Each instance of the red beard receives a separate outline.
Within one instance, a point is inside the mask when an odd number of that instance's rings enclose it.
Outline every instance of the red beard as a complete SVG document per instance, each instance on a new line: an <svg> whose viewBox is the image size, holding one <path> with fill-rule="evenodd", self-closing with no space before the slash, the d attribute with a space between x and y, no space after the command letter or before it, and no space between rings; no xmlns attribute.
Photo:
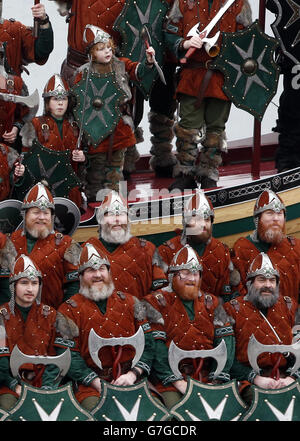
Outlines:
<svg viewBox="0 0 300 441"><path fill-rule="evenodd" d="M197 298L198 297L199 289L199 285L200 284L189 281L190 282L181 279L177 277L175 277L174 276L172 285L173 289L178 296L183 300L193 300Z"/></svg>
<svg viewBox="0 0 300 441"><path fill-rule="evenodd" d="M285 235L285 227L282 228L279 224L275 223L273 226L266 228L260 221L258 224L258 234L261 240L267 243L271 243L273 245L277 245L284 239ZM278 228L274 228L274 226L280 227Z"/></svg>

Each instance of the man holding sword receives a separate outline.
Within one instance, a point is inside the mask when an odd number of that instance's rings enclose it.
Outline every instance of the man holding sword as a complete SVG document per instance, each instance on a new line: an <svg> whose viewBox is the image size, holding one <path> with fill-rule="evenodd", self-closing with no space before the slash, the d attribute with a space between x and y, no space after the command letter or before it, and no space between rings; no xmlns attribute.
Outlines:
<svg viewBox="0 0 300 441"><path fill-rule="evenodd" d="M180 104L179 122L175 127L177 153L177 164L174 169L175 182L171 185L170 189L197 188L197 182L201 183L201 188L210 188L217 186L218 176L218 168L221 163L221 154L224 143L225 125L229 116L231 103L222 90L223 80L223 74L218 71L214 71L209 68L210 60L219 53L220 39L220 32L234 32L251 24L251 10L247 0L187 0L176 0L169 15L169 22L167 26L166 40L181 63L181 69L176 94ZM201 141L203 147L199 156L197 144ZM205 137L201 140L200 132L205 133Z"/></svg>

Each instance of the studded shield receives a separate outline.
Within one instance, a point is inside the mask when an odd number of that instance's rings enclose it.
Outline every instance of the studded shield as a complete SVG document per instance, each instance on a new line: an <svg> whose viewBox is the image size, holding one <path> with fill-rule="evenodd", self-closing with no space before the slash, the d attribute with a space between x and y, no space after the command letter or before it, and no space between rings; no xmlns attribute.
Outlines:
<svg viewBox="0 0 300 441"><path fill-rule="evenodd" d="M214 59L210 66L212 69L221 70L224 74L224 83L223 88L224 92L233 103L238 107L248 112L261 121L268 105L275 94L277 90L279 75L279 68L274 61L274 52L278 46L278 42L263 32L260 27L257 20L251 25L244 30L233 33L223 33L223 38L219 56Z"/></svg>
<svg viewBox="0 0 300 441"><path fill-rule="evenodd" d="M85 70L81 80L71 89L76 97L77 103L74 109L74 116L79 125L83 122L82 129L88 140L95 148L106 138L113 132L121 117L120 105L126 97L125 93L119 86L114 72L110 72L102 74L98 73L90 73L86 89L86 84L88 72L89 71Z"/></svg>

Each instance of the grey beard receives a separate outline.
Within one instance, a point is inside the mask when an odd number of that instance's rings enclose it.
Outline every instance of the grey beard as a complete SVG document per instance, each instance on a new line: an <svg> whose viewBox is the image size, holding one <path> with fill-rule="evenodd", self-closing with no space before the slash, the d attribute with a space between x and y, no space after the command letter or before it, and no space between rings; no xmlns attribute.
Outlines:
<svg viewBox="0 0 300 441"><path fill-rule="evenodd" d="M26 228L26 230L33 238L40 239L44 239L50 235L52 231L52 228L50 229L46 227L45 228L45 229L41 231L35 228Z"/></svg>
<svg viewBox="0 0 300 441"><path fill-rule="evenodd" d="M253 284L252 284L248 286L248 293L246 297L248 301L250 301L253 305L259 309L272 307L273 305L277 303L279 296L279 286L277 285L271 297L262 297L259 290L255 288Z"/></svg>
<svg viewBox="0 0 300 441"><path fill-rule="evenodd" d="M81 283L80 286L80 294L84 295L87 298L96 302L107 298L110 297L113 292L115 288L113 282L111 281L107 284L105 284L101 290L95 287L89 287Z"/></svg>
<svg viewBox="0 0 300 441"><path fill-rule="evenodd" d="M109 243L120 244L124 244L129 241L130 238L132 237L130 231L130 227L129 223L124 231L123 227L122 230L118 231L111 231L109 226L105 224L101 226L100 233L100 237L104 240Z"/></svg>

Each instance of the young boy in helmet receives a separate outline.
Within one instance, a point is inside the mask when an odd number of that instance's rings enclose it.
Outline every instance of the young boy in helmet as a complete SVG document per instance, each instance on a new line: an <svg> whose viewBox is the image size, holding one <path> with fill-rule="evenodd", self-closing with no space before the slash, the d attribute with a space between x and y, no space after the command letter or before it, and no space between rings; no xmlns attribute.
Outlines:
<svg viewBox="0 0 300 441"><path fill-rule="evenodd" d="M0 408L9 409L14 406L20 395L22 381L29 383L35 387L41 387L47 389L51 389L55 386L54 381L58 373L58 368L51 365L44 367L27 363L20 366L18 379L13 377L10 368L10 355L16 345L23 354L28 355L55 356L55 351L53 347L55 332L56 311L51 307L41 303L42 275L39 269L27 255L21 255L15 262L9 280L11 295L10 301L2 305L0 311L0 343L1 347L0 368Z"/></svg>
<svg viewBox="0 0 300 441"><path fill-rule="evenodd" d="M129 110L129 103L132 98L128 80L143 81L143 78L152 73L153 57L156 51L150 46L146 51L146 62L133 62L127 58L118 58L114 55L115 47L111 36L98 27L91 25L86 25L83 37L90 62L81 66L75 80L75 85L72 89L77 99L77 106L79 101L83 101L83 122L81 111L76 118L76 109L74 109L75 117L80 123L88 140L88 155L89 163L87 171L87 180L86 193L89 201L95 201L97 192L101 189L107 188L119 191L119 181L123 179L122 173L124 162L125 151L135 145L134 126ZM117 101L112 101L112 95L119 95Z"/></svg>

